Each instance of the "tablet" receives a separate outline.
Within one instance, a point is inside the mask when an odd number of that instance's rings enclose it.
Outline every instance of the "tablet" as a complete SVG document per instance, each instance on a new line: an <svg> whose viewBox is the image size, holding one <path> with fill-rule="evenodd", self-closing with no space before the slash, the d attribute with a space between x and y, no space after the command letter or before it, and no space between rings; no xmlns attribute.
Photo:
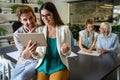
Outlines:
<svg viewBox="0 0 120 80"><path fill-rule="evenodd" d="M17 34L20 40L20 42L24 45L22 46L26 46L28 44L29 40L32 40L34 43L36 41L39 47L40 46L47 46L47 44L43 33L19 33Z"/></svg>

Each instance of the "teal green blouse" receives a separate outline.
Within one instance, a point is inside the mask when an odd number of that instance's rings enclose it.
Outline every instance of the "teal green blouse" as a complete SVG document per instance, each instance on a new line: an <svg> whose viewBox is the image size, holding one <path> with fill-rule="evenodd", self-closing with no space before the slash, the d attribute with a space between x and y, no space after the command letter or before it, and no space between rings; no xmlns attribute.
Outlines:
<svg viewBox="0 0 120 80"><path fill-rule="evenodd" d="M62 70L67 69L67 68L62 62L57 49L57 45L56 38L47 38L47 43L46 54L43 61L39 67L37 69L38 72L42 72L46 75L49 75L55 72Z"/></svg>

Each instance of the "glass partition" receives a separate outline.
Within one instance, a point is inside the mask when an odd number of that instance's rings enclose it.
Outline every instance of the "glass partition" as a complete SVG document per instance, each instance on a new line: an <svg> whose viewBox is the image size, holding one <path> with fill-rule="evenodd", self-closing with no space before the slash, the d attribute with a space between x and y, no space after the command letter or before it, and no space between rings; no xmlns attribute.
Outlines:
<svg viewBox="0 0 120 80"><path fill-rule="evenodd" d="M111 23L113 22L112 16L113 12L113 3L109 2L105 2L101 1L103 2L97 1L80 1L82 2L78 2L70 3L70 22L71 24L75 24L79 23L77 24L84 23L85 19L89 18L93 18L95 22L98 22L107 21Z"/></svg>

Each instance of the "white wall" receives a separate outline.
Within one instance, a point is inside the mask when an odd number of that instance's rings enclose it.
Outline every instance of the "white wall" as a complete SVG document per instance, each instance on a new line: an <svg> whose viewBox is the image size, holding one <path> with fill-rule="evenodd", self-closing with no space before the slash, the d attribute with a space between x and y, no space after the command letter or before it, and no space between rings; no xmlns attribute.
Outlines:
<svg viewBox="0 0 120 80"><path fill-rule="evenodd" d="M69 3L67 3L61 0L52 0L52 1L56 6L60 15L62 19L65 24L69 23Z"/></svg>
<svg viewBox="0 0 120 80"><path fill-rule="evenodd" d="M66 1L60 0L47 0L45 1L50 1L54 3L58 11L61 18L65 24L68 24L69 22L69 3L64 2Z"/></svg>

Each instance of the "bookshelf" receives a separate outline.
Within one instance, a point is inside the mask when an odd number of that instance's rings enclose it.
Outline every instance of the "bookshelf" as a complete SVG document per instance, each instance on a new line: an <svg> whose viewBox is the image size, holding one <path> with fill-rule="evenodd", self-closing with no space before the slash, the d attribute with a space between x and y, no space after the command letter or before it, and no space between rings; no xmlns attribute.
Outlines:
<svg viewBox="0 0 120 80"><path fill-rule="evenodd" d="M28 0L28 3L22 3L22 0L0 0L0 10L1 8L0 13L0 26L1 28L5 28L8 32L9 34L13 33L12 26L13 23L18 20L18 19L15 13L13 13L13 9L11 7L15 5L27 5L31 7L32 7L32 8L35 13L37 20L39 17L39 13L37 12L35 12L35 8L39 9L40 5L37 4L37 1L39 0ZM3 11L5 12L2 12Z"/></svg>

